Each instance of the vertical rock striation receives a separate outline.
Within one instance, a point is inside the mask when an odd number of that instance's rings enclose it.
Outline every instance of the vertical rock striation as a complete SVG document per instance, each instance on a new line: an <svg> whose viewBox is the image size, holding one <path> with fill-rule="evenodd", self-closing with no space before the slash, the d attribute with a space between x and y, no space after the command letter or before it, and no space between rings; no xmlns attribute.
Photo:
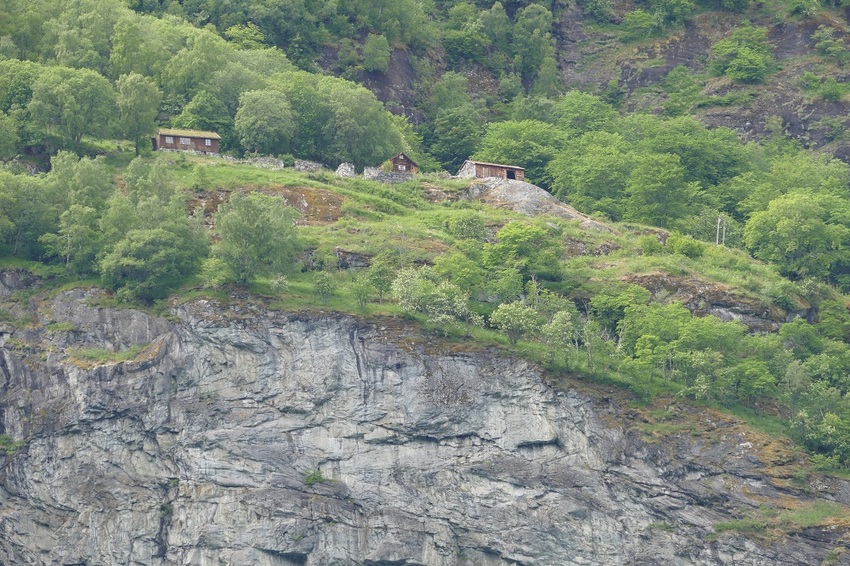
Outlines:
<svg viewBox="0 0 850 566"><path fill-rule="evenodd" d="M760 474L764 464L733 438L709 446L694 438L680 439L674 447L648 444L615 422L624 415L616 403L574 388L551 388L536 368L492 351L458 352L432 344L394 322L366 324L345 316L278 313L250 304L228 306L200 300L175 308L173 322L130 310L108 310L85 305L88 292L64 292L41 309L43 321L62 322L74 330L0 329L0 431L26 443L0 460L0 564L392 565L707 564L798 564L819 562L846 533L820 531L758 543L728 534L707 541L716 521L730 519L732 510L783 494ZM75 347L120 349L139 344L148 345L133 361L96 363L75 357ZM850 499L850 490L844 484L831 488L832 498Z"/></svg>

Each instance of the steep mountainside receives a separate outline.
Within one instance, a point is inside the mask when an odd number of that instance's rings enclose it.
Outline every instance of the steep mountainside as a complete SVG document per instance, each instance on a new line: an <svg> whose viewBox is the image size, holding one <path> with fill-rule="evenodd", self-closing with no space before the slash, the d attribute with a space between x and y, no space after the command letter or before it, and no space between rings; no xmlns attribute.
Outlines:
<svg viewBox="0 0 850 566"><path fill-rule="evenodd" d="M612 88L618 91L622 110L663 113L668 102L678 94L666 81L673 68L683 66L694 78L694 101L675 111L694 115L711 127L724 126L737 131L745 140L762 139L777 128L811 148L822 148L846 161L850 156L850 141L835 133L837 127L843 130L850 105L844 98L826 99L805 90L801 84L804 74L809 71L821 77L834 77L841 85L847 81L845 61L826 62L818 58L813 36L821 25L834 30L836 41L845 46L848 36L846 22L835 14L823 13L807 18L781 18L757 7L745 14L713 11L695 14L680 27L667 30L663 36L624 44L616 27L600 25L584 14L577 4L562 9L553 24L559 80L565 89L575 88L594 93L609 94ZM711 76L708 69L712 46L740 26L742 19L767 28L769 46L777 64L776 71L757 84L737 83L726 78ZM417 90L423 80L411 65L411 58L423 54L394 49L386 72L361 73L357 80L374 92L393 112L409 116L415 124L424 120L421 110L422 96ZM499 78L478 65L468 65L460 71L469 77L471 88L482 98L499 98ZM429 59L426 68L443 69L447 64L443 57ZM331 49L321 65L330 71L334 57Z"/></svg>
<svg viewBox="0 0 850 566"><path fill-rule="evenodd" d="M796 453L704 408L658 429L621 393L568 380L553 382L533 366L489 350L462 351L391 319L363 322L343 315L277 312L237 298L225 304L202 299L173 307L168 318L91 306L101 292L77 290L29 300L30 325L0 327L0 427L24 444L4 454L0 474L0 564L428 564L805 564L847 559L848 526L840 521L808 523L800 518L809 509L850 502L850 483L821 477L793 482ZM728 521L762 512L771 505L770 527L752 539L724 529ZM115 351L141 345L146 347L131 361L93 361L93 349ZM686 424L698 421L702 432L691 435Z"/></svg>

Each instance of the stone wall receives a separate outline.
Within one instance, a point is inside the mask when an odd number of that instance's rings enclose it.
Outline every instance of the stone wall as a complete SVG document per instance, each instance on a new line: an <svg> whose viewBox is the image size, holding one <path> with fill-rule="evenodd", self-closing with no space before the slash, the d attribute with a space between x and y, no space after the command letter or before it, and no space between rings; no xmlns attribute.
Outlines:
<svg viewBox="0 0 850 566"><path fill-rule="evenodd" d="M403 183L413 179L413 174L401 172L386 172L379 168L371 167L365 167L363 175L365 179L386 183Z"/></svg>

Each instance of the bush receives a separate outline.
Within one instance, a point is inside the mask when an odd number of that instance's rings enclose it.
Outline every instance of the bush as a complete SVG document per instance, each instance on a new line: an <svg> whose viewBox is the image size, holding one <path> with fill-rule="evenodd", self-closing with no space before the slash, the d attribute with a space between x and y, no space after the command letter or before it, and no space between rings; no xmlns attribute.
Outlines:
<svg viewBox="0 0 850 566"><path fill-rule="evenodd" d="M330 299L334 293L336 288L336 283L331 274L325 271L321 271L316 275L314 283L314 288L322 304L326 304Z"/></svg>
<svg viewBox="0 0 850 566"><path fill-rule="evenodd" d="M835 29L821 24L813 34L812 38L815 42L815 49L818 53L827 58L836 59L843 57L847 52L845 48L843 40L834 38Z"/></svg>
<svg viewBox="0 0 850 566"><path fill-rule="evenodd" d="M753 50L746 47L742 47L738 51L736 55L728 64L725 70L725 74L731 78L738 81L750 83L761 82L769 72L770 62L769 58Z"/></svg>
<svg viewBox="0 0 850 566"><path fill-rule="evenodd" d="M458 239L466 239L479 241L483 240L486 234L486 227L481 213L474 211L464 211L455 215L446 221L448 232Z"/></svg>
<svg viewBox="0 0 850 566"><path fill-rule="evenodd" d="M601 22L609 22L613 20L615 13L614 6L612 0L581 0L580 4L586 14Z"/></svg>
<svg viewBox="0 0 850 566"><path fill-rule="evenodd" d="M762 81L771 71L773 67L773 59L767 39L767 29L763 27L755 27L747 24L732 33L729 37L717 42L711 49L711 59L710 68L714 73L728 76L737 81L751 83Z"/></svg>
<svg viewBox="0 0 850 566"><path fill-rule="evenodd" d="M130 230L124 238L100 262L102 280L105 286L118 290L118 297L125 301L139 300L150 301L164 297L184 279L197 270L205 250L202 246L187 245L177 234L161 228L155 228L148 230Z"/></svg>
<svg viewBox="0 0 850 566"><path fill-rule="evenodd" d="M663 250L663 246L656 235L644 235L637 238L637 245L644 255L650 256L660 254Z"/></svg>
<svg viewBox="0 0 850 566"><path fill-rule="evenodd" d="M313 469L308 471L305 475L304 483L309 487L311 487L316 484L326 482L327 480L320 469Z"/></svg>
<svg viewBox="0 0 850 566"><path fill-rule="evenodd" d="M821 82L821 77L815 74L810 71L806 71L803 75L800 80L800 86L805 90L816 90L820 86Z"/></svg>
<svg viewBox="0 0 850 566"><path fill-rule="evenodd" d="M504 332L507 336L511 344L515 345L519 339L528 334L533 333L539 329L539 322L537 313L531 308L519 302L505 303L500 304L490 317L490 325Z"/></svg>
<svg viewBox="0 0 850 566"><path fill-rule="evenodd" d="M635 41L647 39L659 32L660 28L656 17L640 9L628 13L624 17L621 25L624 31L623 38L626 41Z"/></svg>
<svg viewBox="0 0 850 566"><path fill-rule="evenodd" d="M818 95L826 100L836 102L840 100L846 91L844 85L838 83L834 77L826 77L818 90Z"/></svg>
<svg viewBox="0 0 850 566"><path fill-rule="evenodd" d="M680 254L693 259L700 257L705 253L705 244L688 235L672 233L667 241L667 246L672 253Z"/></svg>
<svg viewBox="0 0 850 566"><path fill-rule="evenodd" d="M368 71L375 71L386 72L388 68L391 52L391 48L389 43L385 36L381 35L370 34L365 42L363 50L363 67Z"/></svg>
<svg viewBox="0 0 850 566"><path fill-rule="evenodd" d="M695 6L691 0L650 0L650 4L654 12L658 15L657 17L664 23L681 24L688 15L694 10Z"/></svg>
<svg viewBox="0 0 850 566"><path fill-rule="evenodd" d="M245 284L258 275L278 274L292 264L295 254L299 247L294 221L299 213L288 206L281 198L255 193L246 196L236 193L231 196L230 201L222 205L216 217L216 227L221 238L214 250L214 256L226 265L237 284Z"/></svg>

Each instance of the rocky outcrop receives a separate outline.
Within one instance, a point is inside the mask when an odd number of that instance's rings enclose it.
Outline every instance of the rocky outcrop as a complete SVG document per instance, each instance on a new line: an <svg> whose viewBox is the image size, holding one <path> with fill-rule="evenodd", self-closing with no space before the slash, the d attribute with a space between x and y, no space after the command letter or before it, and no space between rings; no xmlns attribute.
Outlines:
<svg viewBox="0 0 850 566"><path fill-rule="evenodd" d="M624 281L639 285L650 291L656 300L662 299L681 303L697 316L713 315L724 321L738 321L744 324L751 332L762 333L778 332L782 323L789 319L789 314L772 304L753 296L748 296L731 286L715 282L709 282L693 276L678 276L662 273L629 274L623 277Z"/></svg>
<svg viewBox="0 0 850 566"><path fill-rule="evenodd" d="M356 177L356 170L354 165L350 163L342 163L336 168L335 175L339 177L352 178Z"/></svg>
<svg viewBox="0 0 850 566"><path fill-rule="evenodd" d="M298 172L307 173L316 173L321 172L327 170L326 166L320 163L303 160L298 160L296 159L293 166L294 170Z"/></svg>
<svg viewBox="0 0 850 566"><path fill-rule="evenodd" d="M344 315L276 313L254 303L195 301L174 308L168 321L133 310L111 310L88 305L94 291L68 291L40 303L35 327L0 330L0 431L26 443L16 452L0 457L0 564L456 565L645 564L815 564L840 545L846 530L811 529L788 537L752 540L726 533L711 541L714 523L770 501L802 502L804 497L766 474L766 459L743 434L714 419L715 434L654 443L626 423L629 412L613 393L569 381L554 386L533 366L490 350L468 351L435 342L393 319L366 323ZM92 362L83 354L87 348L125 349L133 345L145 346L134 360L122 362ZM822 496L850 503L846 482L824 486Z"/></svg>
<svg viewBox="0 0 850 566"><path fill-rule="evenodd" d="M17 269L4 269L0 271L0 297L9 295L16 291L33 287L38 283L38 279L29 272L25 270Z"/></svg>
<svg viewBox="0 0 850 566"><path fill-rule="evenodd" d="M614 231L611 227L595 220L559 200L543 189L532 184L522 181L493 178L486 178L472 183L465 191L463 197L469 199L475 199L495 207L511 210L532 217L543 215L548 215L568 220L577 220L584 229L610 233Z"/></svg>

